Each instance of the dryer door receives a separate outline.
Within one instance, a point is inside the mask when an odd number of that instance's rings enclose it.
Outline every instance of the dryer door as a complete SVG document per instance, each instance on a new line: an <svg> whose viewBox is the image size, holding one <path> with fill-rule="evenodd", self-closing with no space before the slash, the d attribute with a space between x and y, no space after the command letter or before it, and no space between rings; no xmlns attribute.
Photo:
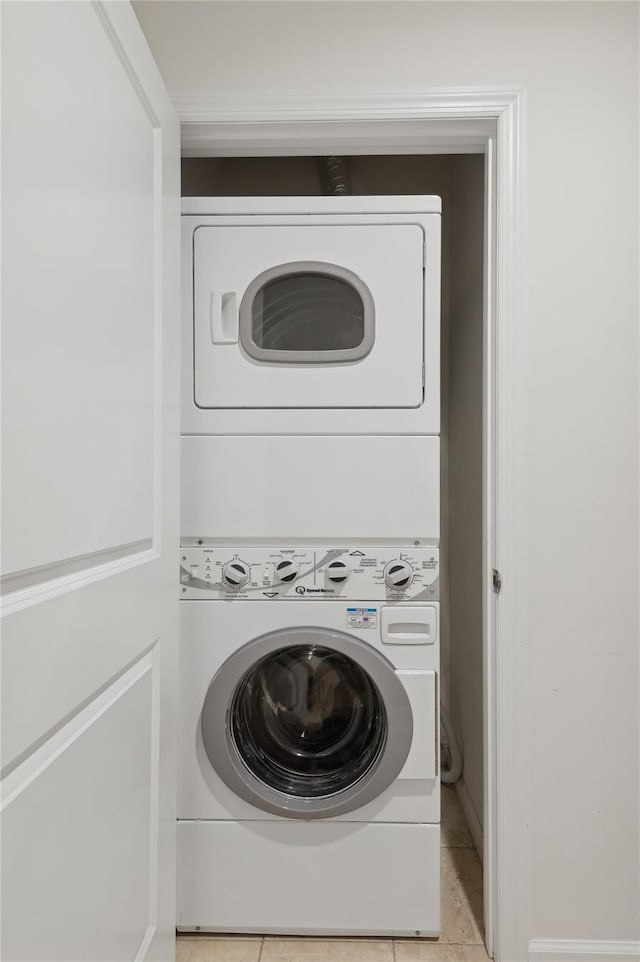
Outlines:
<svg viewBox="0 0 640 962"><path fill-rule="evenodd" d="M237 651L220 668L209 687L202 710L201 723L204 748L216 772L233 792L262 810L289 817L322 818L350 812L377 797L396 779L408 756L413 736L412 712L408 696L392 665L377 651L355 637L328 629L304 627L264 634Z"/></svg>
<svg viewBox="0 0 640 962"><path fill-rule="evenodd" d="M417 408L423 403L424 317L423 229L415 224L317 225L216 226L200 225L193 234L194 307L194 402L200 408Z"/></svg>

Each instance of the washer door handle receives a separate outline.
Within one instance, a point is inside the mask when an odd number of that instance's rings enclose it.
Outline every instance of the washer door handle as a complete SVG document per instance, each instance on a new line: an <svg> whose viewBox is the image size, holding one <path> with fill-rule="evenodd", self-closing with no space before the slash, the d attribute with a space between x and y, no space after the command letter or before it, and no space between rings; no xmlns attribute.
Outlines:
<svg viewBox="0 0 640 962"><path fill-rule="evenodd" d="M210 328L212 344L229 344L238 342L239 320L237 306L237 293L233 291L212 290L210 301Z"/></svg>

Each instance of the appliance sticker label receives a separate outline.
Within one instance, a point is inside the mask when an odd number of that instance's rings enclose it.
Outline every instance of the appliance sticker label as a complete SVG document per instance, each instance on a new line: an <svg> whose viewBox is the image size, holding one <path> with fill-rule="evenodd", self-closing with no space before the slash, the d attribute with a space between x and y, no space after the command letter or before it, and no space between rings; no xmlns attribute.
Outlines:
<svg viewBox="0 0 640 962"><path fill-rule="evenodd" d="M346 621L347 627L354 628L376 628L377 624L377 608L346 608Z"/></svg>

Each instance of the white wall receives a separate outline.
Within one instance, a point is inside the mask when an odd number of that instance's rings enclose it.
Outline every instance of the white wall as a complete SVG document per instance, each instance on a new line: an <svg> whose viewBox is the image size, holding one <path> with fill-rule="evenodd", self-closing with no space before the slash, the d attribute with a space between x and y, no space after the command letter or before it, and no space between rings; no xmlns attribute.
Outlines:
<svg viewBox="0 0 640 962"><path fill-rule="evenodd" d="M172 96L251 97L399 92L451 86L506 85L527 89L526 168L529 201L527 371L521 387L527 393L528 420L521 425L529 484L522 500L522 549L528 570L529 647L531 670L532 895L530 936L593 940L638 939L638 709L638 460L638 302L636 274L638 259L638 6L633 3L196 3L145 2L135 6ZM505 585L519 573L504 571Z"/></svg>

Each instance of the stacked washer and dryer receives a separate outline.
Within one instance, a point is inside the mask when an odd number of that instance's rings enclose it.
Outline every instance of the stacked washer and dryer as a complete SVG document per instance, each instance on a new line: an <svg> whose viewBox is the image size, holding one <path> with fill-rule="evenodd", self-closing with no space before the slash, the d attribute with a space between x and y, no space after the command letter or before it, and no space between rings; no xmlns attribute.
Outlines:
<svg viewBox="0 0 640 962"><path fill-rule="evenodd" d="M180 931L436 936L440 929L439 652L439 385L440 198L426 196L397 197L193 198L183 202L184 297L178 870L178 927Z"/></svg>

